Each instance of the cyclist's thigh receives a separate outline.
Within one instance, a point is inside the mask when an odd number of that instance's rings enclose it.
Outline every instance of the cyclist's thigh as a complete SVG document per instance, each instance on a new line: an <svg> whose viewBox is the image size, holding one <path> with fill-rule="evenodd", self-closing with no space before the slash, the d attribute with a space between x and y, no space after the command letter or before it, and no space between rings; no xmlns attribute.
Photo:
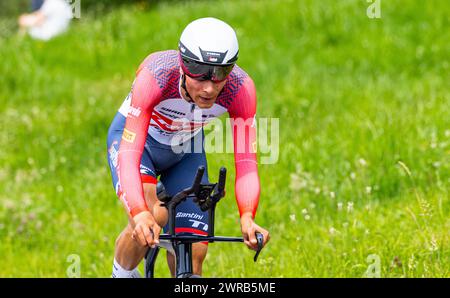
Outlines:
<svg viewBox="0 0 450 298"><path fill-rule="evenodd" d="M186 188L191 187L195 175L199 166L205 166L205 172L202 178L202 183L208 183L207 163L205 153L186 153L181 160L181 161L166 171L162 172L160 179L169 195L173 195ZM201 234L206 234L207 232L208 213L201 211L198 205L193 202L193 198L188 198L177 207L176 212L176 232L187 232ZM163 231L167 231L167 224Z"/></svg>

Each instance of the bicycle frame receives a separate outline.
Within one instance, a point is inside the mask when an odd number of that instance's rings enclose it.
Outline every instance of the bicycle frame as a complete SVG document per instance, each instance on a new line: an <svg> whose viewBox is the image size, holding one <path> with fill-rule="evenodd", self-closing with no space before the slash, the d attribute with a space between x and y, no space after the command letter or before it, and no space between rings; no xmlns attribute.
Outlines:
<svg viewBox="0 0 450 298"><path fill-rule="evenodd" d="M227 237L214 235L214 226L216 205L224 196L224 192L226 176L226 169L222 167L219 174L219 182L216 184L200 184L205 168L202 166L198 168L193 185L189 188L183 190L172 197L166 197L165 200L169 215L168 230L168 234L163 234L159 236L160 241L169 241L175 255L176 265L176 278L181 278L200 277L193 274L192 257L192 243L201 242L243 242L243 237ZM202 211L208 211L208 236L182 233L175 233L176 213L176 206L189 197L193 197L195 202L199 205ZM160 246L148 249L145 259L145 278L154 278L154 265L160 249ZM255 263L263 244L262 234L257 233L258 245L259 249L256 254L254 259Z"/></svg>

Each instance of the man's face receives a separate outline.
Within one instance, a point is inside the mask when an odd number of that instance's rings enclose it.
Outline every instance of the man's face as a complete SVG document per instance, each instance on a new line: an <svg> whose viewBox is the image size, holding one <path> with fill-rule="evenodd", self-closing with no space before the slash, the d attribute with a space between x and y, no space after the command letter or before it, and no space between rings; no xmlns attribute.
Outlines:
<svg viewBox="0 0 450 298"><path fill-rule="evenodd" d="M220 82L214 82L210 80L206 80L202 81L194 79L186 75L186 88L189 94L196 105L202 109L211 108L215 102L219 94L223 88L227 80Z"/></svg>

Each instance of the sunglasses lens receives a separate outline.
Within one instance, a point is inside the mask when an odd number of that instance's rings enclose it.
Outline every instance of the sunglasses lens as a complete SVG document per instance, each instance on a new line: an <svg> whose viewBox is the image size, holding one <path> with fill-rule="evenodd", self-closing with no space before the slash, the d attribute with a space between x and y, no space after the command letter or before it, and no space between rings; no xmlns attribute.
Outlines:
<svg viewBox="0 0 450 298"><path fill-rule="evenodd" d="M184 58L182 58L183 65L183 69L187 74L189 76L196 79L205 80L211 80L217 82L225 80L232 70L235 64L225 66L211 65L201 63Z"/></svg>
<svg viewBox="0 0 450 298"><path fill-rule="evenodd" d="M212 78L210 78L214 81L222 81L226 79L231 72L234 66L235 65L230 65L226 66L215 66L213 71L212 74Z"/></svg>

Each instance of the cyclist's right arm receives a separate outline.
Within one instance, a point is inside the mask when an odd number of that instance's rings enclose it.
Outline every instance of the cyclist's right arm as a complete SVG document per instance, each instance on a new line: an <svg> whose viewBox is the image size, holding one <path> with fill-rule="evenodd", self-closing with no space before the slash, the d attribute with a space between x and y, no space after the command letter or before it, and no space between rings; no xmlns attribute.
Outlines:
<svg viewBox="0 0 450 298"><path fill-rule="evenodd" d="M161 91L157 82L150 71L146 67L142 67L138 70L131 94L131 102L123 133L118 155L119 164L118 165L118 170L120 185L120 192L125 206L132 218L141 212L149 210L145 202L141 180L140 171L140 162L146 139L148 132L148 128L152 112L154 107L161 99Z"/></svg>

